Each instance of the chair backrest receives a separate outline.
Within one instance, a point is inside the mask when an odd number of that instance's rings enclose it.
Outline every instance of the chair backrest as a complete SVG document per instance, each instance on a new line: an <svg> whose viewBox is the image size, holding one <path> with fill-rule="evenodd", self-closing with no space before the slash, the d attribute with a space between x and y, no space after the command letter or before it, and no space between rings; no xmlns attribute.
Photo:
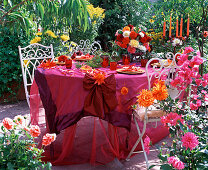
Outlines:
<svg viewBox="0 0 208 170"><path fill-rule="evenodd" d="M174 54L170 52L165 55L165 59L158 58L153 58L149 60L146 66L146 72L148 81L148 85L149 91L151 88L151 84L152 80L156 79L160 79L159 80L164 76L166 77L165 82L165 83L168 87L168 92L171 98L174 99L175 99L180 96L180 95L182 91L176 90L178 89L172 86L171 86L170 82L173 80L177 73L177 69L181 69L179 68L183 66L181 66L177 65L176 58L177 55L181 55L181 53L176 53L174 56ZM158 62L158 64L152 64L152 61L154 61L157 60ZM152 67L152 69L151 71L147 68ZM168 63L168 59L172 61Z"/></svg>
<svg viewBox="0 0 208 170"><path fill-rule="evenodd" d="M49 59L53 60L54 59L53 48L52 43L50 46L46 46L36 43L29 45L26 47L22 48L19 46L18 45L20 59L22 71L24 85L26 97L28 104L30 107L29 98L30 96L28 91L28 87L32 85L34 78L34 72L37 67L40 63Z"/></svg>
<svg viewBox="0 0 208 170"><path fill-rule="evenodd" d="M79 50L83 52L83 54L88 54L86 53L95 54L96 51L101 50L101 45L96 41L95 41L91 43L90 40L86 39L88 40L80 40L79 44L72 42L70 43L69 47L70 55L73 55L74 52L78 52Z"/></svg>

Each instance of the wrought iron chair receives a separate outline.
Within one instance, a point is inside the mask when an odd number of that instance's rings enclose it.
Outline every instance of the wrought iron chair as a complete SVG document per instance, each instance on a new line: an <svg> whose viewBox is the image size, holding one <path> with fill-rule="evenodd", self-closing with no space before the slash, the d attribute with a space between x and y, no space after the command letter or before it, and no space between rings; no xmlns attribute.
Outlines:
<svg viewBox="0 0 208 170"><path fill-rule="evenodd" d="M86 39L88 40L80 40L79 44L75 43L76 42L71 42L69 46L70 56L72 56L74 52L78 52L79 50L83 52L83 54L88 54L86 53L95 54L96 51L101 50L101 45L96 41L95 41L91 43L90 40Z"/></svg>
<svg viewBox="0 0 208 170"><path fill-rule="evenodd" d="M28 87L32 85L34 78L34 72L36 68L41 62L49 59L53 60L54 58L53 48L52 43L50 46L46 46L36 43L29 45L26 47L22 48L19 46L18 45L20 59L22 71L24 85L27 103L30 108L30 95L28 91Z"/></svg>
<svg viewBox="0 0 208 170"><path fill-rule="evenodd" d="M182 91L179 91L175 88L170 85L171 80L174 79L175 74L177 74L176 70L181 68L180 67L182 66L178 66L176 62L176 55L181 53L174 54L170 52L166 54L166 59L170 59L172 60L171 64L168 65L168 64L167 60L165 60L158 58L153 58L149 60L146 66L146 71L148 82L148 88L150 91L152 80L153 82L155 78L160 80L162 75L167 75L165 82L168 88L168 92L169 96L173 99L175 99L180 96L180 95ZM143 109L137 109L133 111L133 119L136 125L137 130L139 135L139 137L134 145L126 159L128 161L132 154L134 153L138 153L138 152L134 150L136 149L137 145L141 142L143 152L144 152L145 159L147 167L148 170L149 166L148 160L144 147L143 140L142 138L146 130L146 125L151 122L155 122L155 129L157 126L157 122L160 121L160 117L164 115L166 113L157 108L157 103L155 102L154 106L147 107ZM158 60L159 64L160 65L154 65L153 68L153 72L149 73L149 66L150 68L152 60ZM138 124L137 119L144 122L143 123L143 128L141 132Z"/></svg>

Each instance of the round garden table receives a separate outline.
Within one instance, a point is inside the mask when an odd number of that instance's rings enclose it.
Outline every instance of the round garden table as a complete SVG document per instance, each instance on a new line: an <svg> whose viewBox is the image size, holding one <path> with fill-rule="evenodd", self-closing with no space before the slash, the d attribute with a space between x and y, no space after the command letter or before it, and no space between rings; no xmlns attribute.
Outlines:
<svg viewBox="0 0 208 170"><path fill-rule="evenodd" d="M115 89L116 107L108 112L103 112L101 117L99 113L96 115L89 112L85 112L84 106L86 97L91 93L93 98L95 94L90 90L83 89L83 82L86 75L79 69L74 68L70 69L66 69L65 66L56 66L58 67L48 69L38 68L35 72L35 80L31 88L30 96L31 108L31 123L39 125L43 128L46 124L46 132L58 134L56 140L51 146L47 147L43 159L46 161L51 161L53 165L59 165L85 163L98 164L104 164L109 162L116 158L121 159L125 159L134 143L138 137L135 126L132 120L132 114L131 106L136 102L138 93L143 89L147 89L148 85L146 73L135 75L119 74L115 71L112 71L108 68L101 68L100 70L105 71L108 77L113 77L115 81ZM146 134L144 136L148 135L153 143L157 142L168 135L168 131L161 123L156 129L151 124L147 126ZM101 107L105 101L105 99L102 95L103 103L96 102L98 99L93 99L92 105ZM128 90L128 94L121 94L122 87L126 87ZM41 102L44 109L41 109ZM142 129L142 122L139 123ZM110 101L112 99L107 97ZM101 95L103 94L101 90Z"/></svg>

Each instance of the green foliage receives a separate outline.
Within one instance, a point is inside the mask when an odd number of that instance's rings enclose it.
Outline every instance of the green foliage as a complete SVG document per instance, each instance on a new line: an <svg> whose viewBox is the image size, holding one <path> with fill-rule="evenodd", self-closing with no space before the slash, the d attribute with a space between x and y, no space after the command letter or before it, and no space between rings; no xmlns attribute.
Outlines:
<svg viewBox="0 0 208 170"><path fill-rule="evenodd" d="M0 98L5 98L6 93L10 93L10 96L15 96L15 92L19 89L20 82L22 82L21 69L20 61L19 56L18 49L17 45L24 46L28 45L28 41L26 36L24 32L11 34L10 30L9 29L5 27L3 29L0 25L0 66ZM15 88L17 89L12 88L12 85L16 83L17 88L16 86Z"/></svg>
<svg viewBox="0 0 208 170"><path fill-rule="evenodd" d="M55 0L56 1L40 0L33 1L27 0L23 1L19 0L5 0L0 2L0 6L2 6L0 10L0 24L9 27L11 31L17 30L24 29L29 36L31 29L37 28L37 25L41 25L44 29L48 29L52 30L56 32L61 30L63 32L65 28L69 28L73 25L76 24L83 28L83 31L86 31L89 26L88 13L85 0L59 0L61 1Z"/></svg>
<svg viewBox="0 0 208 170"><path fill-rule="evenodd" d="M74 24L72 28L70 30L70 34L71 40L77 43L81 40L85 40L88 39L92 42L96 40L95 39L98 35L98 31L100 26L103 22L105 16L104 11L104 9L98 7L96 8L91 4L90 3L87 5L87 9L89 13L90 18L90 22L89 29L85 31L84 30L82 26L81 28L78 24Z"/></svg>

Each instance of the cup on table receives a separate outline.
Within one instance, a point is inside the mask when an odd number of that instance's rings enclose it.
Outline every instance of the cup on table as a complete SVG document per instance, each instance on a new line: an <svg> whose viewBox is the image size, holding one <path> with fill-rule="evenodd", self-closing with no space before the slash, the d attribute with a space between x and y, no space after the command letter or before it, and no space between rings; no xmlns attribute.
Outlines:
<svg viewBox="0 0 208 170"><path fill-rule="evenodd" d="M102 67L106 68L107 67L109 62L108 58L103 58Z"/></svg>
<svg viewBox="0 0 208 170"><path fill-rule="evenodd" d="M123 66L124 65L129 65L130 63L130 56L126 55L122 55Z"/></svg>
<svg viewBox="0 0 208 170"><path fill-rule="evenodd" d="M117 68L117 62L110 62L110 70L116 70Z"/></svg>
<svg viewBox="0 0 208 170"><path fill-rule="evenodd" d="M65 63L67 69L71 69L72 65L72 60L71 59L67 59L66 58Z"/></svg>

